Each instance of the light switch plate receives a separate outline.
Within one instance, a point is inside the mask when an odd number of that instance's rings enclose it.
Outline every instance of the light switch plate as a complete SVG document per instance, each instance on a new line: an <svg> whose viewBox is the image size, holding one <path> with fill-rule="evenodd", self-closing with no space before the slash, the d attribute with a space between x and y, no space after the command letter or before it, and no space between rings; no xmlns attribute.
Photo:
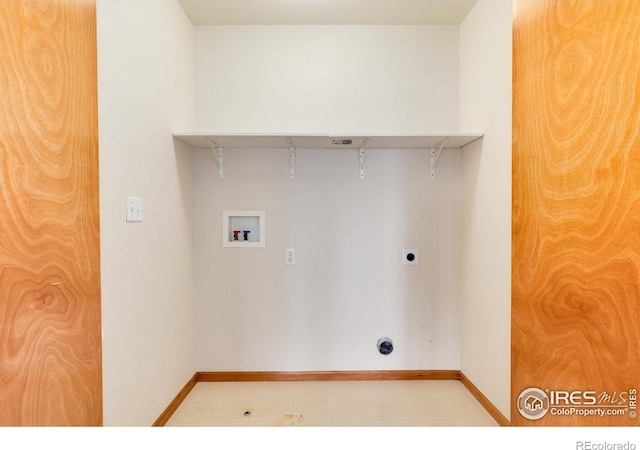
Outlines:
<svg viewBox="0 0 640 450"><path fill-rule="evenodd" d="M135 197L127 196L127 200L126 221L129 222L138 222L142 221L142 201L141 197Z"/></svg>

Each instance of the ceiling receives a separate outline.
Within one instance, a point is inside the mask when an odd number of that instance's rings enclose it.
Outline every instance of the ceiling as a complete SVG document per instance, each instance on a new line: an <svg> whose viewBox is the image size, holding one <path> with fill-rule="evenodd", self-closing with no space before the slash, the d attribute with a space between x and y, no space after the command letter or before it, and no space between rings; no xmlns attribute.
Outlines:
<svg viewBox="0 0 640 450"><path fill-rule="evenodd" d="M189 18L194 25L459 25L477 0L178 0Z"/></svg>

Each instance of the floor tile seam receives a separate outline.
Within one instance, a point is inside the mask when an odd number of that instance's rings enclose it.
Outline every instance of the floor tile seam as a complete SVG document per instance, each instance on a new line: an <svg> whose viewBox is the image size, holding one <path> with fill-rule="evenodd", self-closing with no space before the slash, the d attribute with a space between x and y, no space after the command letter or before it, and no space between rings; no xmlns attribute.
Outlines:
<svg viewBox="0 0 640 450"><path fill-rule="evenodd" d="M406 399L410 397L410 394L409 394L402 392L372 392L368 393L368 398L396 399Z"/></svg>
<svg viewBox="0 0 640 450"><path fill-rule="evenodd" d="M236 401L247 400L254 400L259 397L256 395L223 395L225 396L220 396L214 399L219 400L232 400Z"/></svg>
<svg viewBox="0 0 640 450"><path fill-rule="evenodd" d="M431 407L426 411L420 408L415 404L410 404L409 406L414 417L421 420L451 420L454 418L451 413L451 412L444 404Z"/></svg>
<svg viewBox="0 0 640 450"><path fill-rule="evenodd" d="M235 391L226 391L228 392L221 393L216 396L221 397L231 398L235 397L254 397L258 395L258 393L257 392Z"/></svg>
<svg viewBox="0 0 640 450"><path fill-rule="evenodd" d="M246 418L249 420L263 420L266 418L275 417L275 416L279 417L287 415L293 415L293 408L289 405L280 405L263 407L265 405L255 404L245 410L249 412L249 417ZM241 417L244 413L244 411L239 411L238 416L238 420L241 420Z"/></svg>
<svg viewBox="0 0 640 450"><path fill-rule="evenodd" d="M405 423L410 422L417 423L421 421L420 419L412 418L399 418L395 419L383 419L385 420L378 419L374 419L373 422L379 425L386 424L395 425L401 423Z"/></svg>
<svg viewBox="0 0 640 450"><path fill-rule="evenodd" d="M340 417L343 415L339 413L342 411L342 408L337 407L335 402L332 402L331 405L330 413L332 420L340 422L351 421L356 421L361 422L359 421L367 422L371 420L373 416L370 408L366 400L364 403L365 407L364 412L366 415L366 417L357 419ZM362 413L362 411L359 412Z"/></svg>
<svg viewBox="0 0 640 450"><path fill-rule="evenodd" d="M345 397L336 398L328 397L299 397L285 398L237 397L231 398L221 397L205 399L199 398L181 405L180 411L188 411L198 405L211 405L211 407L219 408L230 402L234 402L250 404L261 404L268 403L284 405L294 405L300 403L308 402L331 403L335 401L342 402L356 401L365 402L370 407L377 406L381 403L390 402L397 402L404 407L410 408L414 408L418 407L422 400L437 400L439 404L436 406L444 406L452 411L457 411L457 405L449 399L440 399L436 398L428 399L404 398L379 398ZM470 403L471 408L482 412L482 406L479 404Z"/></svg>
<svg viewBox="0 0 640 450"><path fill-rule="evenodd" d="M203 417L207 417L214 412L213 408L203 410L191 410L187 409L180 411L175 412L171 419L174 420L188 420L193 421Z"/></svg>
<svg viewBox="0 0 640 450"><path fill-rule="evenodd" d="M475 400L475 397L469 392L444 392L440 394L440 395L447 398L457 399L470 400Z"/></svg>
<svg viewBox="0 0 640 450"><path fill-rule="evenodd" d="M367 416L366 420L372 421L370 420L383 421L388 419L389 408L380 408L380 402L383 402L387 400L400 401L401 403L401 408L404 416L399 419L416 419L409 405L401 399L394 398L392 399L364 398L363 400L366 407ZM392 407L396 414L399 414L400 405Z"/></svg>
<svg viewBox="0 0 640 450"><path fill-rule="evenodd" d="M281 402L275 403L267 401L262 402L256 401L258 402L246 402L243 406L240 402L236 407L225 404L218 404L213 411L214 413L219 414L225 412L229 412L230 409L236 409L240 410L245 409L253 414L256 413L260 413L264 411L298 411L300 406L294 401ZM328 402L326 406L329 406ZM241 404L242 406L238 408Z"/></svg>
<svg viewBox="0 0 640 450"><path fill-rule="evenodd" d="M422 398L441 397L445 397L451 394L445 390L439 389L435 387L412 387L408 386L401 390L403 396L416 397Z"/></svg>
<svg viewBox="0 0 640 450"><path fill-rule="evenodd" d="M210 417L220 417L237 416L239 420L247 411L251 416L255 412L257 408L257 404L254 402L247 402L243 403L234 403L230 404L226 403L219 403L211 410Z"/></svg>
<svg viewBox="0 0 640 450"><path fill-rule="evenodd" d="M472 411L463 411L459 408L449 403L445 403L445 407L450 413L453 418L458 419L462 419L467 420L476 418L482 420L486 418L493 420L489 413L479 404L474 406Z"/></svg>
<svg viewBox="0 0 640 450"><path fill-rule="evenodd" d="M262 400L268 400L276 402L281 400L283 401L292 399L297 398L295 394L288 393L284 394L279 394L277 395L272 393L266 394L262 393L264 394L259 394L255 397Z"/></svg>
<svg viewBox="0 0 640 450"><path fill-rule="evenodd" d="M302 395L299 394L294 396L294 398L299 399L330 399L335 397L328 393L306 393Z"/></svg>
<svg viewBox="0 0 640 450"><path fill-rule="evenodd" d="M294 408L311 408L323 406L330 408L332 402L330 398L312 398L314 399L306 398L299 398L293 400Z"/></svg>
<svg viewBox="0 0 640 450"><path fill-rule="evenodd" d="M372 421L367 419L363 420L348 420L336 419L331 421L333 427L339 427L345 427L343 428L352 427L373 426Z"/></svg>
<svg viewBox="0 0 640 450"><path fill-rule="evenodd" d="M206 423L213 424L220 426L230 425L239 426L254 426L257 424L272 424L277 419L272 417L268 418L257 418L254 417L250 418L213 418Z"/></svg>

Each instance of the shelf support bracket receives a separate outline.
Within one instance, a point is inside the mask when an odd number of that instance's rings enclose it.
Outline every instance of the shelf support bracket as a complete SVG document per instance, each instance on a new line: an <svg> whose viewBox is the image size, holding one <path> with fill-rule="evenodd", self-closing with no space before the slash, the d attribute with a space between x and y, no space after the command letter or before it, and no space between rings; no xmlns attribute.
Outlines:
<svg viewBox="0 0 640 450"><path fill-rule="evenodd" d="M289 152L290 158L290 178L293 179L295 178L295 147L294 145L291 137L288 137Z"/></svg>
<svg viewBox="0 0 640 450"><path fill-rule="evenodd" d="M223 154L223 149L221 146L217 146L214 141L213 143L207 135L205 138L207 140L214 155L219 169L219 178L222 179L224 178ZM218 148L216 152L216 147Z"/></svg>
<svg viewBox="0 0 640 450"><path fill-rule="evenodd" d="M360 179L364 179L364 164L365 152L368 141L368 137L365 137L362 147L361 147L359 152L360 164Z"/></svg>
<svg viewBox="0 0 640 450"><path fill-rule="evenodd" d="M434 147L431 148L430 156L431 166L431 178L435 178L436 171L435 171L437 164L445 143L448 138L444 138L440 143L438 149Z"/></svg>

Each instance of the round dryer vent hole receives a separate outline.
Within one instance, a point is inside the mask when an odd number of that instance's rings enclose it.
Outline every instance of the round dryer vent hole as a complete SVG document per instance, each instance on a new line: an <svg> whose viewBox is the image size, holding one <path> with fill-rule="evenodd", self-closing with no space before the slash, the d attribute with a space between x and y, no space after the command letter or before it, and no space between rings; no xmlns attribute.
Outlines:
<svg viewBox="0 0 640 450"><path fill-rule="evenodd" d="M389 355L393 350L393 343L391 339L387 337L383 337L378 340L377 345L380 354L385 355Z"/></svg>

